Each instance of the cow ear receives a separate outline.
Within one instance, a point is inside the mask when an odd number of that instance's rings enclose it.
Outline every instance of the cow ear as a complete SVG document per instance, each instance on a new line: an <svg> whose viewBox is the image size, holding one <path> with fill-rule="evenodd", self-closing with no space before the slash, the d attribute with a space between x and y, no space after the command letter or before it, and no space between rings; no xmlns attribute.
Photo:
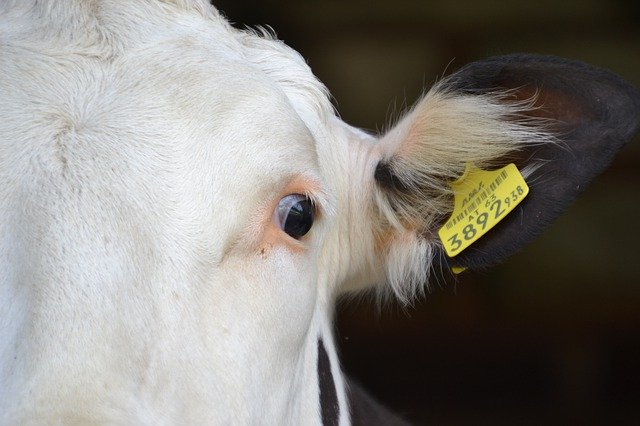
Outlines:
<svg viewBox="0 0 640 426"><path fill-rule="evenodd" d="M527 179L531 191L515 211L458 256L450 259L448 264L463 268L482 268L501 262L533 239L575 199L595 177L609 165L617 151L636 134L640 121L640 93L632 86L612 73L577 62L554 57L529 55L509 55L469 64L453 75L449 81L452 91L476 95L494 92L509 93L515 100L536 99L530 110L524 112L527 116L547 118L547 128L557 139L556 143L531 144L513 153L504 162L514 162L521 171L534 163L539 166Z"/></svg>
<svg viewBox="0 0 640 426"><path fill-rule="evenodd" d="M483 268L501 262L533 239L574 200L593 178L607 167L618 150L633 137L640 125L640 95L637 90L614 74L581 63L548 56L512 55L471 63L431 89L421 101L381 138L377 146L379 157L374 176L376 184L376 205L380 214L380 246L389 259L412 259L410 268L395 268L401 270L418 271L419 259L433 260L433 247L441 247L437 233L453 211L453 191L451 183L461 177L469 164L485 170L496 169L514 163L522 171L530 190L528 196L507 216L478 240L455 257L435 256L436 263L465 268ZM394 277L394 273L387 273L392 283L403 281ZM402 264L388 259L387 264Z"/></svg>

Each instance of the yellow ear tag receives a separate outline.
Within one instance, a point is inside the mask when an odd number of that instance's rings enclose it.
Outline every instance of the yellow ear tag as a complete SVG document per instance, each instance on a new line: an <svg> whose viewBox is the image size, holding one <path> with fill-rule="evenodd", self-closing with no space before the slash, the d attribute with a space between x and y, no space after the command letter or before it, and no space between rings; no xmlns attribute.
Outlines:
<svg viewBox="0 0 640 426"><path fill-rule="evenodd" d="M530 190L515 164L510 164L500 169L492 171L485 171L468 164L463 176L451 184L454 195L454 208L451 217L438 232L448 257L455 257L485 234L508 214L525 198Z"/></svg>
<svg viewBox="0 0 640 426"><path fill-rule="evenodd" d="M452 266L451 269L452 272L457 275L462 273L463 272L467 269L466 267Z"/></svg>

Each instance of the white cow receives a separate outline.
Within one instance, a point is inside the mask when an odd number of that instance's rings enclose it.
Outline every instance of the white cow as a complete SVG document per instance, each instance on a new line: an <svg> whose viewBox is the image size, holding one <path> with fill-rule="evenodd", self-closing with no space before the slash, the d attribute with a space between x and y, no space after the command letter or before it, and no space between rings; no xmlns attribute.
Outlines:
<svg viewBox="0 0 640 426"><path fill-rule="evenodd" d="M422 291L432 266L482 267L500 261L538 234L607 164L638 127L640 94L616 76L582 64L555 58L520 55L495 58L467 66L433 88L388 134L377 137L348 126L335 115L325 90L296 52L267 36L235 30L205 0L50 0L4 0L0 5L0 419L2 425L86 424L135 425L266 424L351 424L368 414L389 425L392 419L357 387L350 387L340 369L331 328L335 301L342 294L374 288L407 302ZM452 210L451 184L470 163L486 168L503 165L513 159L530 182L531 193L515 213L460 255L450 259L443 256L437 231Z"/></svg>

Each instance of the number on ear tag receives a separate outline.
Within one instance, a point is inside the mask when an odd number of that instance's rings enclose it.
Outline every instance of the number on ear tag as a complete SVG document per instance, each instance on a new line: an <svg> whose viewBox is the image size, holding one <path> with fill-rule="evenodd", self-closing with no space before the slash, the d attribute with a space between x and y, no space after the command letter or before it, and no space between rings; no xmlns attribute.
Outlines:
<svg viewBox="0 0 640 426"><path fill-rule="evenodd" d="M468 165L463 176L451 185L454 193L454 209L450 218L438 232L448 257L453 257L459 254L486 233L515 208L528 194L529 188L514 163L500 169L492 171L487 171Z"/></svg>

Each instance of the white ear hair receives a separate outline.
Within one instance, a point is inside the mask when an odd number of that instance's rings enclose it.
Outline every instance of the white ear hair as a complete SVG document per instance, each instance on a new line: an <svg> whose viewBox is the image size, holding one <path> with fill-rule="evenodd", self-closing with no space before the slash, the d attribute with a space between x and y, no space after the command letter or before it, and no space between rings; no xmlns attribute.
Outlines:
<svg viewBox="0 0 640 426"><path fill-rule="evenodd" d="M481 168L495 166L497 160L526 145L548 143L555 139L546 129L546 120L523 115L533 109L534 98L523 101L513 100L510 92L483 94L461 94L447 90L446 81L435 86L427 94L395 127L381 139L379 147L382 154L381 167L388 166L388 171L404 190L386 191L397 217L407 225L429 231L433 220L450 213L452 205L449 183L461 176L467 163L472 163Z"/></svg>
<svg viewBox="0 0 640 426"><path fill-rule="evenodd" d="M481 94L461 93L449 90L445 81L436 85L380 140L378 147L381 157L374 176L378 185L375 201L380 220L378 233L383 241L387 280L391 288L401 301L406 302L420 292L426 282L434 254L440 244L436 237L437 225L450 214L453 206L450 183L460 177L469 162L481 168L490 168L510 153L527 145L553 142L554 138L547 130L548 121L524 115L533 109L535 99L517 100L512 92Z"/></svg>

